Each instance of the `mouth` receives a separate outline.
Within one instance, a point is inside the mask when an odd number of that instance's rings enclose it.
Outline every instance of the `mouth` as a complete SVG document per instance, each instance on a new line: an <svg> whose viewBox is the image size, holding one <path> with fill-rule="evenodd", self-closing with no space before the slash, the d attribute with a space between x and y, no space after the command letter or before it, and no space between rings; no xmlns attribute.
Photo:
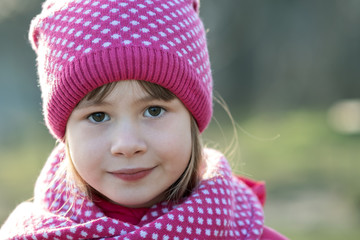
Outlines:
<svg viewBox="0 0 360 240"><path fill-rule="evenodd" d="M143 178L144 178L152 172L156 167L152 167L154 168L136 168L122 169L115 171L109 173L111 174L117 178L118 178L125 181L137 181Z"/></svg>

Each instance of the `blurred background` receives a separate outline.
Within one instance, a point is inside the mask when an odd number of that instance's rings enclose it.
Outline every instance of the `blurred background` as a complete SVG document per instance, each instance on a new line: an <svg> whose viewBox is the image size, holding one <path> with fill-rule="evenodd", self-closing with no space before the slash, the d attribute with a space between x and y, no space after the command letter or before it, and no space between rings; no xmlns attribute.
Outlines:
<svg viewBox="0 0 360 240"><path fill-rule="evenodd" d="M231 143L231 136L238 138L235 155L231 158L235 172L254 179L266 181L268 192L265 223L293 239L360 239L360 39L360 0L276 0L270 1L238 0L201 0L200 14L208 31L208 42L216 91L228 104L236 123L237 134L231 126L231 122L221 107L215 105L215 115L211 125L204 134L205 144L225 150ZM28 27L31 19L40 11L42 1L0 0L0 111L3 115L0 119L0 226L18 203L32 197L33 186L40 171L55 142L48 132L42 120L40 92L37 86L37 81L35 56L27 40Z"/></svg>

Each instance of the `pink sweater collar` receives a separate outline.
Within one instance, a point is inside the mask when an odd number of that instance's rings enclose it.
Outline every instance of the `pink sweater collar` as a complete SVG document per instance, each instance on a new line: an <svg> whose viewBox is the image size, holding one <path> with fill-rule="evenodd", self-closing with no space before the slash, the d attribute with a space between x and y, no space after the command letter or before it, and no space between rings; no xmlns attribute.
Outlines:
<svg viewBox="0 0 360 240"><path fill-rule="evenodd" d="M99 197L97 197L94 201L95 205L100 208L105 215L111 218L127 223L129 223L134 225L138 225L141 220L144 216L149 210L151 208L130 208L119 205L108 201Z"/></svg>

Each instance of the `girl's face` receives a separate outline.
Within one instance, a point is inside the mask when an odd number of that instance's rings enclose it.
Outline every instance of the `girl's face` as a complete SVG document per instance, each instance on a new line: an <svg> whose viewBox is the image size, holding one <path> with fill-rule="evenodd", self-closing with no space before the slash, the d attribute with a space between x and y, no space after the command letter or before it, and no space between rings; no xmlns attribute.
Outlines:
<svg viewBox="0 0 360 240"><path fill-rule="evenodd" d="M77 171L84 181L100 193L114 202L127 207L149 207L163 199L163 194L181 175L187 167L191 154L191 117L188 111L179 99L175 98L169 101L154 99L135 81L119 81L111 92L102 101L98 102L83 100L74 110L68 120L66 134L69 154Z"/></svg>

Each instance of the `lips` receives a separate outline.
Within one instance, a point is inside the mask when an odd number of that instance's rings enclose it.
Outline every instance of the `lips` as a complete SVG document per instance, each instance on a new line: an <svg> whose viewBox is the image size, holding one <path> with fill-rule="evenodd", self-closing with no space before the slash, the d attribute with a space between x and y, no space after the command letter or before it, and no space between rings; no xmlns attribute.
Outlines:
<svg viewBox="0 0 360 240"><path fill-rule="evenodd" d="M127 181L137 181L143 178L144 178L152 172L155 167L153 168L140 168L122 169L117 171L111 172L110 173L114 176L122 180Z"/></svg>

